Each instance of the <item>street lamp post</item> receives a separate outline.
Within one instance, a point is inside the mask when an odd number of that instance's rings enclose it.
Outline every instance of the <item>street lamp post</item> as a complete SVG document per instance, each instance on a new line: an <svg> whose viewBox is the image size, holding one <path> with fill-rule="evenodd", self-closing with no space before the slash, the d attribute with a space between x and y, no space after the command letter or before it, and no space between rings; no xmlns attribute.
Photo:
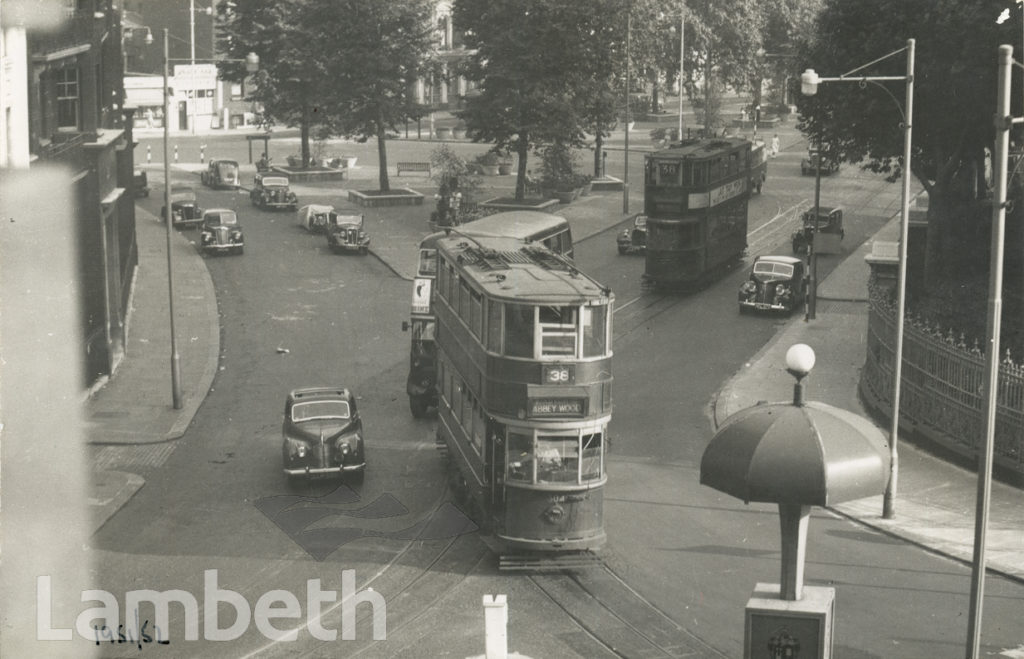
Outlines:
<svg viewBox="0 0 1024 659"><path fill-rule="evenodd" d="M883 518L890 519L894 518L898 475L898 456L897 452L905 307L910 190L915 39L908 39L905 47L870 62L838 77L826 78L819 77L813 69L806 70L801 76L801 91L806 95L816 94L818 84L825 82L844 82L873 83L880 87L892 98L902 115L904 126L904 134L902 178L901 227L898 274L898 293L892 402L891 425L889 442L890 454L889 479L883 497ZM858 71L905 51L906 53L906 73L902 76L853 76ZM905 81L905 111L901 109L898 101L889 90L879 83L885 81ZM816 290L812 288L811 295L816 297ZM819 148L818 160L820 165L821 153Z"/></svg>
<svg viewBox="0 0 1024 659"><path fill-rule="evenodd" d="M181 409L182 403L180 360L176 339L173 282L172 235L173 221L172 217L169 138L170 97L169 92L169 65L172 60L169 56L169 29L163 28L163 109L164 113L163 128L164 209L164 220L166 227L166 242L168 281L169 319L171 358L172 396L174 409ZM249 72L257 70L260 58L254 53L249 53L244 60L223 59L219 61L244 61Z"/></svg>
<svg viewBox="0 0 1024 659"><path fill-rule="evenodd" d="M685 73L684 69L685 47L684 43L685 37L685 13L686 7L685 2L681 2L680 11L680 46L679 57L680 55L679 76L678 127L678 140L683 141L683 113L684 77Z"/></svg>
<svg viewBox="0 0 1024 659"><path fill-rule="evenodd" d="M631 17L631 8L627 12L627 24L625 57L626 61L625 66L625 130L624 153L623 198L623 214L629 214L629 126L631 117L630 114L630 63Z"/></svg>
<svg viewBox="0 0 1024 659"><path fill-rule="evenodd" d="M987 327L985 350L986 378L983 385L985 404L985 434L982 449L979 453L975 527L966 657L972 659L979 657L984 586L986 544L995 432L998 400L1003 268L1005 241L1005 221L1007 202L1009 133L1011 125L1024 123L1024 117L1011 117L1011 76L1014 62L1012 45L1001 45L999 49L997 103L995 119L996 138L993 156L994 186Z"/></svg>

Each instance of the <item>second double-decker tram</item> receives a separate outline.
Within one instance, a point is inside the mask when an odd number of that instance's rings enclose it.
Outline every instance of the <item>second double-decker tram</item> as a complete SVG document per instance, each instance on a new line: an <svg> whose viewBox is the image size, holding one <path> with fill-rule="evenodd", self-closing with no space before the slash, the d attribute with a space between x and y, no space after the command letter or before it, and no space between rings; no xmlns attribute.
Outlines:
<svg viewBox="0 0 1024 659"><path fill-rule="evenodd" d="M459 484L479 507L481 522L496 537L503 551L565 552L598 549L604 542L602 488L606 481L605 460L608 424L612 414L612 292L550 250L515 239L455 235L438 241L436 324L438 407L438 434L459 477Z"/></svg>
<svg viewBox="0 0 1024 659"><path fill-rule="evenodd" d="M417 273L413 283L411 320L403 324L403 329L411 330L410 369L406 387L411 412L416 417L423 417L437 403L433 303L436 274L437 242L450 233L485 236L508 236L529 243L541 244L555 252L570 259L573 255L573 243L570 225L565 217L534 211L511 211L490 215L460 226L426 236L419 245Z"/></svg>
<svg viewBox="0 0 1024 659"><path fill-rule="evenodd" d="M739 137L687 140L668 149L645 155L644 211L647 216L647 242L644 281L655 286L684 288L703 283L722 270L725 265L741 256L747 247L748 205L752 179L761 177L764 164L756 158L750 141Z"/></svg>

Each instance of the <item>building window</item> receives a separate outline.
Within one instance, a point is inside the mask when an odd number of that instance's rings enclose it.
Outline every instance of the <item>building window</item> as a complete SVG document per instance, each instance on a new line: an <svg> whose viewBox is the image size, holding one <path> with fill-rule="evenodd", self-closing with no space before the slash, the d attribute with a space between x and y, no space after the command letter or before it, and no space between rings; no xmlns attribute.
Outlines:
<svg viewBox="0 0 1024 659"><path fill-rule="evenodd" d="M236 83L231 83L230 90L231 100L242 100L244 96L243 84L235 82Z"/></svg>
<svg viewBox="0 0 1024 659"><path fill-rule="evenodd" d="M77 130L79 126L79 76L77 68L68 68L57 71L56 78L57 106L57 125L59 129L72 129Z"/></svg>

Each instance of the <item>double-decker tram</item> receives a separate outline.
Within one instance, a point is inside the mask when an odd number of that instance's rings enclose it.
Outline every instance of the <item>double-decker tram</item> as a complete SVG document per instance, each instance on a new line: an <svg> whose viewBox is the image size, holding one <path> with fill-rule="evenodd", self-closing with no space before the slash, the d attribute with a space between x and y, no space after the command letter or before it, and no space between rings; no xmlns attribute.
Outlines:
<svg viewBox="0 0 1024 659"><path fill-rule="evenodd" d="M433 300L436 275L437 242L448 234L442 231L426 236L419 245L418 266L413 288L411 319L402 328L411 332L410 370L407 380L407 392L411 413L416 417L423 417L437 403ZM571 259L573 255L573 243L570 225L564 217L551 214L529 211L515 211L494 214L451 229L454 233L466 235L493 236L509 236L525 242L542 244L557 253Z"/></svg>
<svg viewBox="0 0 1024 659"><path fill-rule="evenodd" d="M605 539L602 518L607 428L612 413L612 292L551 250L516 239L452 235L437 242L436 326L438 406L438 439L446 448L457 490L465 492L483 529L492 533L502 553L567 557L601 547Z"/></svg>
<svg viewBox="0 0 1024 659"><path fill-rule="evenodd" d="M644 211L647 216L647 244L644 279L646 284L668 288L689 288L705 283L742 255L747 245L747 215L751 184L765 166L752 151L752 142L741 138L688 139L667 149L645 155Z"/></svg>

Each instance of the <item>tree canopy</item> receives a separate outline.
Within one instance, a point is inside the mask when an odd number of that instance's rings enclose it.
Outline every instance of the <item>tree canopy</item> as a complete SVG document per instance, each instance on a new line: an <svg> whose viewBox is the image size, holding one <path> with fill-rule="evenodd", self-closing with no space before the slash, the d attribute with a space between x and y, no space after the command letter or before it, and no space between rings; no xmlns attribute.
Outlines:
<svg viewBox="0 0 1024 659"><path fill-rule="evenodd" d="M378 139L381 190L389 190L385 141L387 132L406 120L418 118L424 112L412 96L416 80L432 65L431 51L436 35L433 24L433 3L429 0L250 0L234 3L218 3L218 25L221 49L234 59L254 50L261 58L261 66L250 99L262 104L267 122L300 127L303 161L309 163L309 136L346 135ZM224 65L226 79L242 79L245 73L238 64Z"/></svg>
<svg viewBox="0 0 1024 659"><path fill-rule="evenodd" d="M906 55L901 50L909 38L916 38L911 172L930 197L927 268L929 281L956 274L950 270L965 255L957 235L967 229L977 234L975 223L961 221L967 216L979 217L977 200L986 196L986 149L992 146L998 45L1020 40L1020 25L1012 20L1000 25L995 21L1002 7L1000 3L965 3L958 0L904 0L896 4L882 0L827 0L815 27L801 47L801 60L821 76L834 77L873 62L858 73L868 76L898 76L906 74ZM799 96L800 127L812 141L824 143L836 156L897 180L902 173L904 82L882 82L889 93L870 83L863 88L855 82L822 83L814 97ZM1019 111L1019 92L1013 95Z"/></svg>

